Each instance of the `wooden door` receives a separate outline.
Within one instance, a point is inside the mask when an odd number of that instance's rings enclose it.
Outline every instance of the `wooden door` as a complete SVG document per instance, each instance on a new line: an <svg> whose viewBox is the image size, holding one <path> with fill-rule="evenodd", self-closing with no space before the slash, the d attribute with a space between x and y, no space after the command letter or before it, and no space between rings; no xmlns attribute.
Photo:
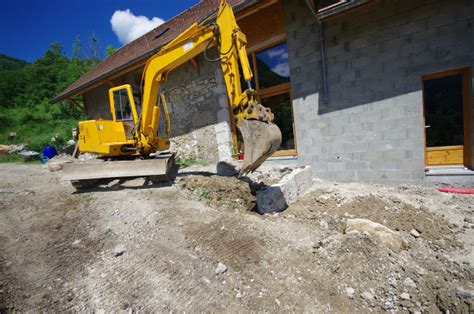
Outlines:
<svg viewBox="0 0 474 314"><path fill-rule="evenodd" d="M437 73L423 76L424 121L425 125L425 165L427 166L469 165L470 161L470 126L469 119L470 115L469 104L469 70L466 68Z"/></svg>

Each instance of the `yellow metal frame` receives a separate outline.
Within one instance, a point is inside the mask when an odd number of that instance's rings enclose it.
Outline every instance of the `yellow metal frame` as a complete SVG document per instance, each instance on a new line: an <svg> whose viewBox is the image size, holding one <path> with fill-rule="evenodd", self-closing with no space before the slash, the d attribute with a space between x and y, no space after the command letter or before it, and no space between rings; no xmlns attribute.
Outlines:
<svg viewBox="0 0 474 314"><path fill-rule="evenodd" d="M131 109L132 109L133 119L135 123L137 122L138 118L138 116L132 90L131 85L127 84L125 84L109 89L109 101L111 113L114 121L118 121L116 120L115 103L114 96L114 92L122 90L126 90L130 103Z"/></svg>

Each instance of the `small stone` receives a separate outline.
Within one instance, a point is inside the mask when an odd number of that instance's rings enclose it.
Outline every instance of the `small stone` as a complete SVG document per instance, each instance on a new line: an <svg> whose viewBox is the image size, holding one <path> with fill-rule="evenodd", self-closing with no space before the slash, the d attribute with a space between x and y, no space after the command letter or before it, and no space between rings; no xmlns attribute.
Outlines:
<svg viewBox="0 0 474 314"><path fill-rule="evenodd" d="M403 285L407 287L414 288L416 288L416 284L411 278L407 277L403 282Z"/></svg>
<svg viewBox="0 0 474 314"><path fill-rule="evenodd" d="M346 295L350 298L352 299L355 293L355 291L352 287L348 287L344 290L346 291Z"/></svg>
<svg viewBox="0 0 474 314"><path fill-rule="evenodd" d="M328 230L329 226L327 222L324 220L323 220L319 223L321 230Z"/></svg>
<svg viewBox="0 0 474 314"><path fill-rule="evenodd" d="M388 284L395 288L397 287L397 282L395 278L394 277L390 277L388 280Z"/></svg>
<svg viewBox="0 0 474 314"><path fill-rule="evenodd" d="M239 290L239 292L237 292L236 297L238 299L242 298L242 294Z"/></svg>
<svg viewBox="0 0 474 314"><path fill-rule="evenodd" d="M464 222L471 224L473 224L474 222L474 220L470 217L465 217L464 220Z"/></svg>
<svg viewBox="0 0 474 314"><path fill-rule="evenodd" d="M405 293L400 294L400 298L404 300L408 300L410 299L410 295L409 294L405 292Z"/></svg>
<svg viewBox="0 0 474 314"><path fill-rule="evenodd" d="M218 275L226 272L227 270L227 266L220 262L219 262L215 270L216 275Z"/></svg>
<svg viewBox="0 0 474 314"><path fill-rule="evenodd" d="M369 302L373 301L374 299L374 298L373 294L367 291L366 291L362 293L361 292L361 297L365 300Z"/></svg>
<svg viewBox="0 0 474 314"><path fill-rule="evenodd" d="M463 223L463 228L468 229L470 229L470 225L466 223L464 225Z"/></svg>
<svg viewBox="0 0 474 314"><path fill-rule="evenodd" d="M456 294L459 298L467 300L471 298L472 298L472 293L465 289L461 287L458 287L456 290Z"/></svg>
<svg viewBox="0 0 474 314"><path fill-rule="evenodd" d="M411 235L416 238L418 238L422 235L415 229L413 229L410 231L410 235Z"/></svg>
<svg viewBox="0 0 474 314"><path fill-rule="evenodd" d="M394 307L394 303L392 299L390 298L384 301L384 308L385 310L389 310L393 308Z"/></svg>
<svg viewBox="0 0 474 314"><path fill-rule="evenodd" d="M113 250L114 256L116 257L120 256L124 254L126 250L125 246L121 244L118 245L117 244Z"/></svg>

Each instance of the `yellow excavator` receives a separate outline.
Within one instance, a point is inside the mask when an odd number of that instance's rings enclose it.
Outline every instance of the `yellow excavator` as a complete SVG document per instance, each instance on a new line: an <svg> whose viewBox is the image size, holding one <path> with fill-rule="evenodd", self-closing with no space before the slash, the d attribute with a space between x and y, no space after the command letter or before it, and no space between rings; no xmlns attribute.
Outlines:
<svg viewBox="0 0 474 314"><path fill-rule="evenodd" d="M246 38L238 26L231 6L224 0L220 0L218 9L201 23L195 23L179 35L148 60L142 75L142 92L139 93L127 84L109 89L109 98L112 120L92 120L79 122L78 146L80 153L92 153L109 161L101 162L81 162L66 164L63 168L64 179L71 181L76 188L87 187L102 179L141 177L148 177L154 180L168 176L174 160L174 154L161 153L169 150L171 125L165 97L160 88L172 70L202 53L211 61L220 62L225 82L229 105L233 113L236 125L242 136L244 157L240 173L242 175L253 171L279 148L281 141L281 130L272 122L274 117L270 109L260 105L257 93L250 84L253 76L246 50ZM208 54L209 49L217 45L218 58L210 60ZM239 65L248 88L242 92Z"/></svg>

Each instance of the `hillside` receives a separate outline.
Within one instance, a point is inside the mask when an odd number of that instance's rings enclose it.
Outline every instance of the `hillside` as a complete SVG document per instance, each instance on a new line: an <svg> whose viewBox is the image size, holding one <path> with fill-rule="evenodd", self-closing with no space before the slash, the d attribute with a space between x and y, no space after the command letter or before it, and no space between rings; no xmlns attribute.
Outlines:
<svg viewBox="0 0 474 314"><path fill-rule="evenodd" d="M0 54L0 71L9 70L16 70L21 68L28 64L26 61L21 60L2 54Z"/></svg>
<svg viewBox="0 0 474 314"><path fill-rule="evenodd" d="M63 139L69 139L71 132L71 128L76 126L78 120L83 118L82 111L68 103L52 104L48 102L62 90L77 79L95 64L98 60L76 56L68 58L59 43L53 43L43 56L30 63L5 55L0 55L0 144L6 144L27 143L30 150L41 151L44 146L54 144L51 140L52 136L58 132ZM9 133L16 133L16 137L12 139L7 138ZM2 162L2 156L0 156L0 162Z"/></svg>

